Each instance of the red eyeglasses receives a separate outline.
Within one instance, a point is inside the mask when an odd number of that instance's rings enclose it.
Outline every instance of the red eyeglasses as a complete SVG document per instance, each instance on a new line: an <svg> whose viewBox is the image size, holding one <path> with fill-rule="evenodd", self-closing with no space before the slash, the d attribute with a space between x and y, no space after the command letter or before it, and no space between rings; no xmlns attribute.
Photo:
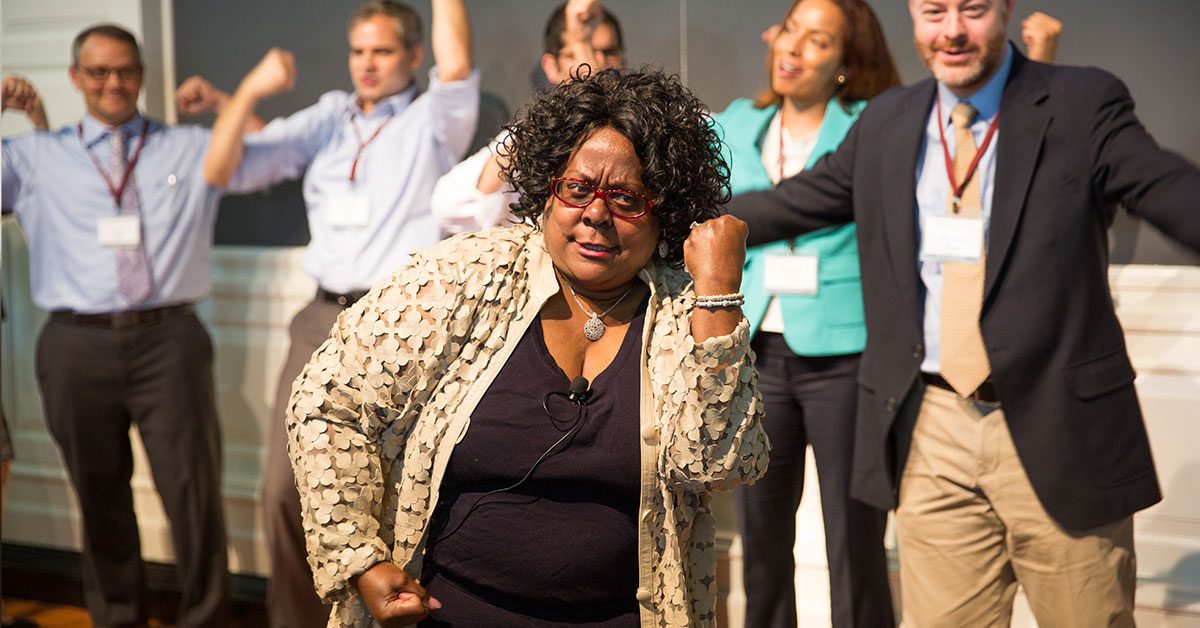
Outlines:
<svg viewBox="0 0 1200 628"><path fill-rule="evenodd" d="M643 216L653 208L656 203L645 196L631 191L618 189L602 190L585 181L572 178L563 177L551 179L551 191L556 198L568 206L576 208L586 207L597 197L604 199L607 208L614 217L630 220Z"/></svg>

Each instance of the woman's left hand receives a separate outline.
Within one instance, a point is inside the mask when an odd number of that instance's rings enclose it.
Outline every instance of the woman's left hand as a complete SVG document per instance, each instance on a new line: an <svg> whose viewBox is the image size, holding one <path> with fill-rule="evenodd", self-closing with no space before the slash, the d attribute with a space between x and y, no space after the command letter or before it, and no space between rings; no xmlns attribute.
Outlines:
<svg viewBox="0 0 1200 628"><path fill-rule="evenodd" d="M696 295L726 294L739 292L746 255L747 224L732 215L723 215L696 225L684 243L684 264L693 278Z"/></svg>
<svg viewBox="0 0 1200 628"><path fill-rule="evenodd" d="M375 565L352 581L369 610L383 628L391 628L410 625L426 618L431 610L435 610L441 607L440 602L429 595L423 587L399 567L386 560Z"/></svg>

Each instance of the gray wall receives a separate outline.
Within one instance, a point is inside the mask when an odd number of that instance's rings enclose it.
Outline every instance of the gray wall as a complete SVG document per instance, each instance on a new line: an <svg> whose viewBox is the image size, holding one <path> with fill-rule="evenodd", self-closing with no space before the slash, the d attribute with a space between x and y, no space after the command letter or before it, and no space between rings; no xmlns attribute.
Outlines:
<svg viewBox="0 0 1200 628"><path fill-rule="evenodd" d="M1036 9L1060 18L1065 25L1057 59L1060 63L1098 66L1113 72L1127 83L1137 103L1140 118L1161 144L1200 164L1200 127L1193 112L1200 101L1200 37L1200 3L1189 0L1032 0L1018 1L1010 35L1019 40L1019 19ZM288 48L296 54L299 75L294 91L263 103L259 111L264 117L284 115L314 102L323 91L336 88L351 90L346 68L345 18L359 0L316 1L260 0L256 2L176 0L175 7L177 77L201 74L229 91L271 45ZM609 0L606 4L622 21L630 64L654 63L668 72L679 72L700 98L719 111L736 97L750 95L763 87L763 47L758 33L781 17L790 0ZM478 136L480 141L494 133L501 121L528 100L541 51L540 34L547 15L559 0L469 0L477 62L483 77L485 109ZM230 243L298 244L307 241L298 184L284 184L263 195L226 199L218 227L218 241ZM1113 262L1200 264L1200 255L1186 251L1122 212L1113 231ZM869 0L881 19L905 83L928 76L912 46L907 3L901 0ZM413 2L428 26L429 8L427 2ZM190 120L210 124L210 117Z"/></svg>

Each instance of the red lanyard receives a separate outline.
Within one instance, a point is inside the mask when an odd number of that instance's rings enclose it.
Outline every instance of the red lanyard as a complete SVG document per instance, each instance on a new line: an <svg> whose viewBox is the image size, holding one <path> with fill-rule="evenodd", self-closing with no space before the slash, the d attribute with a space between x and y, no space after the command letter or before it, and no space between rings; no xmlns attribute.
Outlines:
<svg viewBox="0 0 1200 628"><path fill-rule="evenodd" d="M779 181L775 183L777 185L783 181L785 177L785 171L784 134L785 130L784 119L784 111L786 104L781 102L779 112L779 154L778 158L779 174ZM786 240L789 255L793 254L795 244L793 240Z"/></svg>
<svg viewBox="0 0 1200 628"><path fill-rule="evenodd" d="M355 114L351 114L350 123L359 145L358 150L353 161L349 176L351 182L355 181L357 165L362 154L365 149L380 133L383 129L394 116L394 114L390 115L379 125L371 136L364 142L354 122Z"/></svg>
<svg viewBox="0 0 1200 628"><path fill-rule="evenodd" d="M779 117L780 121L779 130L779 154L778 158L779 172L779 181L776 183L782 182L785 177L784 172L785 159L784 152L784 132L785 128L784 123L784 114L785 104L781 103L779 111Z"/></svg>
<svg viewBox="0 0 1200 628"><path fill-rule="evenodd" d="M950 156L947 144L944 135L944 127L940 105L940 92L935 105L937 113L939 135L942 145L947 173L953 194L953 213L958 213L962 193L975 171L982 156L986 150L998 126L998 113L994 118L986 134L982 144L978 148L964 175L964 180L960 183L956 182L953 161Z"/></svg>
<svg viewBox="0 0 1200 628"><path fill-rule="evenodd" d="M94 154L83 141L83 132L82 121L78 125L78 133L81 143L88 154L97 170L100 174L114 199L117 208L121 208L121 199L126 188L146 140L150 121L145 119L138 143L127 164L119 186L115 186Z"/></svg>

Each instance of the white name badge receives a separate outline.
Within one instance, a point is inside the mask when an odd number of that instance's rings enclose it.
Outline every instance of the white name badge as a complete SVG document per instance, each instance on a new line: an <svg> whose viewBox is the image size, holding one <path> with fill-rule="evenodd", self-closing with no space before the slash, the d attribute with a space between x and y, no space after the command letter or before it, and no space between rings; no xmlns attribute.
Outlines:
<svg viewBox="0 0 1200 628"><path fill-rule="evenodd" d="M922 236L921 260L932 261L980 262L983 249L983 239L984 231L982 218L978 217L969 218L949 216L930 216L925 219Z"/></svg>
<svg viewBox="0 0 1200 628"><path fill-rule="evenodd" d="M370 219L370 212L368 199L365 194L349 192L331 197L327 212L327 223L333 227L363 227L368 226Z"/></svg>
<svg viewBox="0 0 1200 628"><path fill-rule="evenodd" d="M764 289L770 294L816 295L818 290L818 275L819 259L817 255L808 254L776 255L765 257Z"/></svg>
<svg viewBox="0 0 1200 628"><path fill-rule="evenodd" d="M141 234L140 215L117 215L115 216L103 217L98 220L97 229L97 243L103 247L138 247L141 243Z"/></svg>

